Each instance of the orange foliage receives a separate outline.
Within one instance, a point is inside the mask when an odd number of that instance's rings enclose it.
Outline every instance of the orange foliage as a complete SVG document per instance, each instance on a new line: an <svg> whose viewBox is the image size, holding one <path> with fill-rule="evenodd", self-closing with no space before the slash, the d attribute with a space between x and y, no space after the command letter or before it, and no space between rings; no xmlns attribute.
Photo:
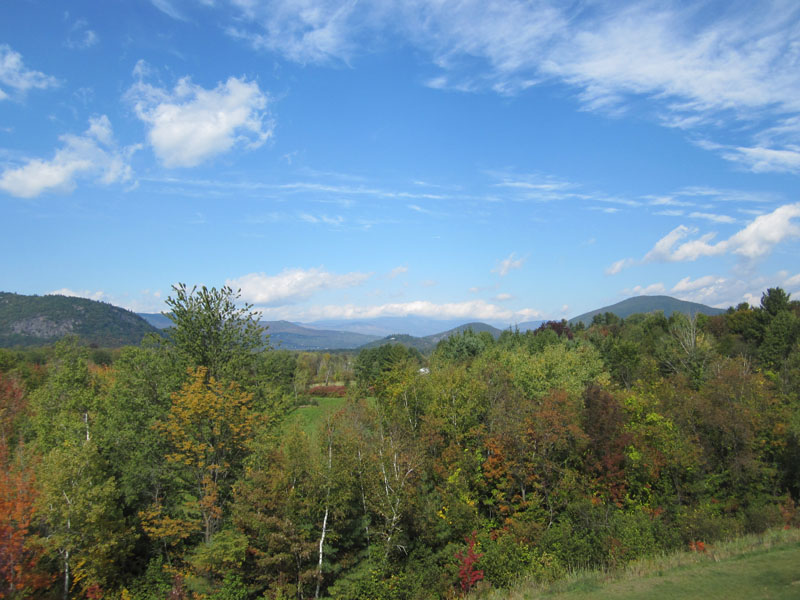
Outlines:
<svg viewBox="0 0 800 600"><path fill-rule="evenodd" d="M33 506L35 495L33 476L29 469L10 464L8 450L5 439L0 439L0 467L7 474L0 478L0 598L10 597L23 590L33 591L44 588L52 581L50 577L38 571L37 566L43 551L31 545L30 529L34 514Z"/></svg>

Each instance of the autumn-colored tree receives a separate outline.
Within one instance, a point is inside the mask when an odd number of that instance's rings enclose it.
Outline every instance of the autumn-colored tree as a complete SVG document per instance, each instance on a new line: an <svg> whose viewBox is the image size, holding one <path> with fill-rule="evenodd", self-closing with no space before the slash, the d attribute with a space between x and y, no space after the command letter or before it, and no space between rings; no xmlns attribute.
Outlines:
<svg viewBox="0 0 800 600"><path fill-rule="evenodd" d="M584 427L589 439L587 466L589 473L594 479L596 493L620 506L624 501L628 483L625 474L626 458L625 449L632 437L625 429L625 414L618 399L606 390L596 386L589 386L584 396L585 409L584 418Z"/></svg>
<svg viewBox="0 0 800 600"><path fill-rule="evenodd" d="M173 403L165 420L156 426L170 442L170 450L165 459L175 467L175 473L192 497L187 503L200 514L200 528L205 543L209 543L213 535L218 529L223 516L223 509L230 496L230 488L240 470L248 442L252 436L256 416L250 409L252 395L242 392L233 382L226 385L208 376L205 366L190 371L189 378L180 391L172 395Z"/></svg>
<svg viewBox="0 0 800 600"><path fill-rule="evenodd" d="M0 598L11 598L24 597L50 584L52 579L45 573L39 570L39 564L43 551L41 547L31 543L34 515L35 488L33 471L17 461L11 462L5 439L0 439L0 468L5 474L0 480Z"/></svg>

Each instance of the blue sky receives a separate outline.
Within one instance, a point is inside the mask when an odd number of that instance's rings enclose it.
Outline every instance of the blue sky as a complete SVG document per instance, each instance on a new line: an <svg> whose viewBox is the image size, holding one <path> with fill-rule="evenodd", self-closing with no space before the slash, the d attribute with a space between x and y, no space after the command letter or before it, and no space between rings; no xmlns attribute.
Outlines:
<svg viewBox="0 0 800 600"><path fill-rule="evenodd" d="M262 309L265 318L301 321L414 315L507 323L571 316L637 294L664 294L717 306L757 301L768 286L800 294L800 7L797 2L644 2L398 1L119 0L66 2L7 0L0 5L0 290L29 294L66 293L99 299L140 311L160 311L175 282L242 288L242 298Z"/></svg>

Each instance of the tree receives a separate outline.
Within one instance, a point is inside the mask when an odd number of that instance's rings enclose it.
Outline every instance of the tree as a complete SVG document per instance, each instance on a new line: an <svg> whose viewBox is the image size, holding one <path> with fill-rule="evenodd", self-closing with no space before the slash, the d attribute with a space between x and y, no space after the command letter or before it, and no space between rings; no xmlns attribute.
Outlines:
<svg viewBox="0 0 800 600"><path fill-rule="evenodd" d="M240 291L236 292L226 285L220 289L203 287L198 290L195 285L189 291L184 283L173 286L175 297L170 296L165 302L171 310L164 314L175 324L168 331L170 341L187 367L204 367L209 378L234 380L244 384L253 368L255 353L267 347L266 330L259 322L260 313L252 310L253 306L245 303L240 309L236 303L240 296Z"/></svg>
<svg viewBox="0 0 800 600"><path fill-rule="evenodd" d="M20 597L51 584L51 578L39 570L38 565L42 555L42 548L31 545L31 531L34 524L34 503L36 494L32 469L22 464L18 459L15 464L9 459L6 439L0 438L0 466L5 474L0 480L0 598L11 598Z"/></svg>
<svg viewBox="0 0 800 600"><path fill-rule="evenodd" d="M189 380L173 397L173 404L164 422L157 425L170 443L171 450L165 459L174 465L188 492L196 496L189 502L201 515L203 539L207 545L218 529L223 515L223 503L229 498L231 485L239 471L246 452L246 445L252 435L255 417L251 411L252 395L243 392L235 383L224 385L208 375L204 366L191 371Z"/></svg>
<svg viewBox="0 0 800 600"><path fill-rule="evenodd" d="M84 590L92 586L106 586L120 573L119 562L128 548L129 534L125 529L119 506L119 497L114 478L106 476L95 444L91 441L77 442L67 441L47 453L39 467L37 478L40 490L36 503L37 512L41 519L44 536L43 543L48 552L58 558L62 575L62 597L66 600L75 585Z"/></svg>

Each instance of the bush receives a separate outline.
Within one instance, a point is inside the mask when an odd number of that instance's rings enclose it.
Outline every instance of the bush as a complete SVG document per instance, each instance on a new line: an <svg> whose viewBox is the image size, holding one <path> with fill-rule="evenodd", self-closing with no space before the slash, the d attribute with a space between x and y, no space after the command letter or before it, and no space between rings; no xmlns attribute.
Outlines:
<svg viewBox="0 0 800 600"><path fill-rule="evenodd" d="M335 397L344 398L347 394L347 386L328 385L330 386L317 386L309 388L308 393L310 396L321 397Z"/></svg>

